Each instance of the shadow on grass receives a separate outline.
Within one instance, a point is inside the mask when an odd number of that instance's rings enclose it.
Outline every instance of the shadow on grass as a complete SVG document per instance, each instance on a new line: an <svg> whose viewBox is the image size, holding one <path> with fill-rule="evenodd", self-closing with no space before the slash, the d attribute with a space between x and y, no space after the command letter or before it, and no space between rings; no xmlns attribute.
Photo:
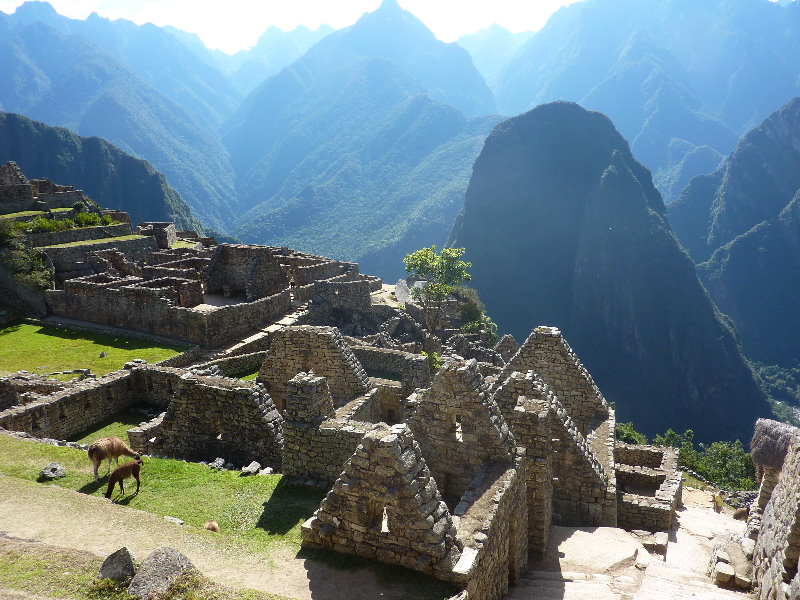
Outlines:
<svg viewBox="0 0 800 600"><path fill-rule="evenodd" d="M67 441L78 441L84 439L93 433L101 430L113 424L118 423L122 425L131 426L127 428L137 427L141 422L148 420L147 416L139 412L134 412L132 406L130 409L124 410L74 435L69 437ZM101 469L105 466L106 462L104 459ZM145 406L149 407L149 405L140 405ZM126 441L123 437L123 441Z"/></svg>
<svg viewBox="0 0 800 600"><path fill-rule="evenodd" d="M15 323L17 324L8 325L4 327L0 328L0 336L1 336L17 332L21 329L22 323Z"/></svg>
<svg viewBox="0 0 800 600"><path fill-rule="evenodd" d="M93 480L83 486L77 490L80 493L88 494L90 495L95 493L99 489L107 486L108 475L100 477L98 481Z"/></svg>
<svg viewBox="0 0 800 600"><path fill-rule="evenodd" d="M312 598L317 599L340 597L333 592L341 592L341 580L337 577L332 577L330 571L349 572L365 569L374 575L381 587L385 589L380 596L412 598L419 600L439 600L450 598L458 590L444 582L435 579L429 576L399 566L385 564L374 560L352 555L341 554L327 550L319 550L301 549L295 557L304 560Z"/></svg>
<svg viewBox="0 0 800 600"><path fill-rule="evenodd" d="M81 331L64 329L50 325L42 325L35 333L68 340L90 340L95 344L125 350L141 350L153 347L155 345L175 350L184 351L189 348L189 345L166 345L134 338L118 337Z"/></svg>
<svg viewBox="0 0 800 600"><path fill-rule="evenodd" d="M272 535L286 535L297 523L305 520L311 516L326 495L325 491L296 487L288 485L283 477L278 483L268 501L264 503L264 510L258 521L256 527L262 529Z"/></svg>

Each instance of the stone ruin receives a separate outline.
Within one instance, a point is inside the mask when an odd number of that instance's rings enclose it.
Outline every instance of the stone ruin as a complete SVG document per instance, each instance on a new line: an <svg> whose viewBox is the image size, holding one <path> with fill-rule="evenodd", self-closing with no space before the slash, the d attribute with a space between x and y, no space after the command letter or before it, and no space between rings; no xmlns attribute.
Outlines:
<svg viewBox="0 0 800 600"><path fill-rule="evenodd" d="M0 165L0 214L9 214L27 211L47 211L57 208L70 208L77 202L84 202L83 192L71 186L58 185L47 179L38 179L28 180L13 161Z"/></svg>
<svg viewBox="0 0 800 600"><path fill-rule="evenodd" d="M527 569L528 556L543 556L551 524L574 526L615 526L652 531L669 530L682 493L675 450L615 444L615 415L558 328L538 327L521 346L507 335L492 349L476 334L464 334L447 324L461 313L457 302L448 302L439 343L444 350L444 367L432 376L427 359L419 353L425 333L419 308L410 301L402 312L380 299L386 292L380 279L359 274L358 265L278 247L216 244L190 232L176 232L170 223L143 223L133 243L108 245L102 238L67 248L45 249L56 267L57 287L43 295L51 319L78 319L88 328L111 327L190 342L198 346L159 366L136 362L100 378L61 384L21 378L0 378L0 428L64 440L135 404L146 403L153 411L150 419L127 432L132 446L141 452L191 460L211 460L220 456L243 466L254 460L279 470L290 483L328 489L324 502L302 528L303 545L357 555L417 570L454 584L472 598L500 599ZM7 166L0 170L0 183L27 187L19 172ZM196 242L192 248L172 247L177 238ZM257 371L256 382L236 378Z"/></svg>

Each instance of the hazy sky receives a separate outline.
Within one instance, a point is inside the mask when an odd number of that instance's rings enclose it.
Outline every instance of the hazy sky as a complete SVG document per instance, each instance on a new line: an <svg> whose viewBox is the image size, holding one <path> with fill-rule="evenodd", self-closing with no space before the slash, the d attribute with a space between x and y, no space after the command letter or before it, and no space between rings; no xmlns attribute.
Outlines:
<svg viewBox="0 0 800 600"><path fill-rule="evenodd" d="M92 12L111 19L124 18L140 23L151 22L159 26L172 25L186 31L197 33L207 46L233 52L254 45L259 35L271 25L287 30L301 24L314 29L325 22L337 29L354 23L362 13L374 11L380 4L380 0L49 0L58 12L71 18L84 19ZM471 33L496 22L513 31L538 30L555 10L577 0L399 0L400 5L417 16L443 41L453 41L462 34ZM0 12L12 13L22 0L0 0Z"/></svg>

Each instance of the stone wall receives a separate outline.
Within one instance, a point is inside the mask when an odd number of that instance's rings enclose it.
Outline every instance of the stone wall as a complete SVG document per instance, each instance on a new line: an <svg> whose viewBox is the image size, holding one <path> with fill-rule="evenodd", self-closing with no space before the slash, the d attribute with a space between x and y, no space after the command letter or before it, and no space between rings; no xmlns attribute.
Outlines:
<svg viewBox="0 0 800 600"><path fill-rule="evenodd" d="M206 369L212 367L218 368L223 375L227 377L238 377L244 374L254 373L259 370L266 356L266 351L255 352L216 359L197 365L196 369Z"/></svg>
<svg viewBox="0 0 800 600"><path fill-rule="evenodd" d="M798 559L800 555L800 487L800 439L795 438L791 442L788 453L784 461L780 478L763 513L763 520L753 556L754 573L753 578L757 600L785 600L796 597L789 594L789 584L798 573Z"/></svg>
<svg viewBox="0 0 800 600"><path fill-rule="evenodd" d="M109 225L89 227L83 227L61 231L29 234L27 238L34 246L39 247L61 244L71 243L88 240L100 240L104 238L109 238L130 235L132 232L130 225L126 224L120 224L118 225Z"/></svg>
<svg viewBox="0 0 800 600"><path fill-rule="evenodd" d="M590 430L590 423L600 417L606 417L609 413L609 407L590 375L574 353L557 328L545 327L537 327L531 334L517 353L504 368L501 379L505 379L513 371L525 372L531 369L545 382L563 404L582 436L587 437Z"/></svg>
<svg viewBox="0 0 800 600"><path fill-rule="evenodd" d="M86 380L70 389L59 391L39 401L12 407L0 413L0 427L8 430L26 432L38 437L46 437L58 439L67 439L122 411L134 403L141 401L136 393L132 373L126 370L111 373L96 380Z"/></svg>
<svg viewBox="0 0 800 600"><path fill-rule="evenodd" d="M298 262L296 266L289 269L296 286L305 286L316 281L329 279L338 275L345 273L353 268L353 263L343 263L328 259L318 258L316 264L310 264L304 265Z"/></svg>
<svg viewBox="0 0 800 600"><path fill-rule="evenodd" d="M313 300L315 304L326 304L333 308L362 312L369 312L371 305L371 286L369 281L349 281L345 282L319 281L314 284Z"/></svg>
<svg viewBox="0 0 800 600"><path fill-rule="evenodd" d="M276 333L271 343L269 351L256 380L265 384L277 406L282 411L286 404L288 382L300 372L309 372L326 377L335 406L341 406L354 397L365 393L371 387L366 373L338 330L332 327L290 326Z"/></svg>
<svg viewBox="0 0 800 600"><path fill-rule="evenodd" d="M170 222L142 222L137 227L137 233L144 235L149 235L155 238L159 248L164 249L170 249L177 239L174 223Z"/></svg>
<svg viewBox="0 0 800 600"><path fill-rule="evenodd" d="M326 378L299 372L289 383L287 389L287 402L284 414L283 432L284 437L283 474L288 477L305 477L331 482L338 478L347 462L367 432L376 426L336 418L336 414Z"/></svg>
<svg viewBox="0 0 800 600"><path fill-rule="evenodd" d="M551 397L550 414L550 426L552 438L553 486L553 523L564 526L608 526L615 527L617 523L617 500L615 487L610 485L609 476L598 459L594 456L588 443L570 417L566 409L555 395Z"/></svg>
<svg viewBox="0 0 800 600"><path fill-rule="evenodd" d="M222 244L216 247L206 271L206 292L211 293L222 293L227 297L242 295L249 301L274 295L289 288L289 277L286 271L272 254L269 248L263 246Z"/></svg>
<svg viewBox="0 0 800 600"><path fill-rule="evenodd" d="M431 380L430 368L426 357L418 354L413 354L396 350L377 348L369 346L352 346L353 352L366 371L368 376L395 380L401 383L400 395L407 398L415 389L428 387Z"/></svg>
<svg viewBox="0 0 800 600"><path fill-rule="evenodd" d="M45 298L50 312L58 316L83 320L187 341L204 346L217 347L231 340L239 339L248 333L265 326L290 309L291 299L288 291L250 303L235 304L202 311L176 306L176 297L165 288L161 290L140 286L141 280L126 278L120 282L134 285L123 285L110 281L95 285L91 279L83 278L78 281L72 280L65 284L65 290L48 291ZM186 286L195 285L199 282L188 282ZM86 293L77 291L80 286Z"/></svg>
<svg viewBox="0 0 800 600"><path fill-rule="evenodd" d="M149 366L145 371L148 402L155 405L168 401L166 412L156 432L157 438L150 449L160 454L190 460L213 460L217 457L222 457L235 464L245 466L253 460L280 469L283 443L282 420L269 396L261 386L223 377L200 377L174 369Z"/></svg>
<svg viewBox="0 0 800 600"><path fill-rule="evenodd" d="M528 540L529 550L534 556L543 557L546 550L548 537L552 519L553 489L552 440L549 411L552 398L552 393L542 381L536 377L532 370L525 374L514 372L493 396L515 435L518 447L525 448L525 470L528 522Z"/></svg>
<svg viewBox="0 0 800 600"><path fill-rule="evenodd" d="M406 425L396 425L391 428L378 428L366 434L318 510L302 527L303 546L309 548L326 548L402 566L441 577L450 573L461 555L456 541L456 529L449 511L438 492L436 481L432 478L420 449Z"/></svg>
<svg viewBox="0 0 800 600"><path fill-rule="evenodd" d="M107 241L99 240L95 243L60 247L46 246L42 248L51 259L58 273L66 273L76 271L85 271L89 262L89 254L97 250L112 249L118 250L130 260L138 261L147 259L157 247L155 240L151 237L142 237L123 240L115 240Z"/></svg>
<svg viewBox="0 0 800 600"><path fill-rule="evenodd" d="M498 477L497 468L488 468L472 483L466 492L476 499L461 517L460 523L469 522L480 523L475 531L466 531L464 526L459 523L458 536L464 543L461 559L454 569L451 581L463 584L469 597L490 600L501 600L528 568L528 540L526 523L529 517L525 497L525 473L524 452L520 452L513 465L500 468Z"/></svg>
<svg viewBox="0 0 800 600"><path fill-rule="evenodd" d="M678 450L673 448L648 446L635 446L618 442L616 449L616 477L618 493L617 509L619 526L629 530L670 531L675 513L682 500L682 476L678 469Z"/></svg>
<svg viewBox="0 0 800 600"><path fill-rule="evenodd" d="M476 360L466 361L451 361L443 366L433 379L430 387L412 395L406 401L406 414L407 422L421 448L427 464L440 489L442 496L450 506L455 506L482 465L488 461L511 462L515 446L515 440L496 404L489 394L488 388L478 370Z"/></svg>

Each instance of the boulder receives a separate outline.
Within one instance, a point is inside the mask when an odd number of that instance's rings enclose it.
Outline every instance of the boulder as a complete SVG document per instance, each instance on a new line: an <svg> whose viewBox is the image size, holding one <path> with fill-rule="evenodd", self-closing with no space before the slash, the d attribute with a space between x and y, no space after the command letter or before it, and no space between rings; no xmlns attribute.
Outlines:
<svg viewBox="0 0 800 600"><path fill-rule="evenodd" d="M131 579L135 574L135 564L133 555L125 546L110 555L105 559L100 569L99 574L99 579L110 579L116 581L125 581Z"/></svg>
<svg viewBox="0 0 800 600"><path fill-rule="evenodd" d="M145 599L165 591L173 581L186 571L196 571L196 569L186 556L173 548L164 546L157 549L145 559L127 589L128 594L137 598Z"/></svg>
<svg viewBox="0 0 800 600"><path fill-rule="evenodd" d="M252 461L248 466L242 468L240 475L243 476L249 476L258 474L261 468L261 464L256 461Z"/></svg>
<svg viewBox="0 0 800 600"><path fill-rule="evenodd" d="M57 479L66 476L66 469L57 463L49 463L45 468L40 471L39 478L40 481L47 481Z"/></svg>

